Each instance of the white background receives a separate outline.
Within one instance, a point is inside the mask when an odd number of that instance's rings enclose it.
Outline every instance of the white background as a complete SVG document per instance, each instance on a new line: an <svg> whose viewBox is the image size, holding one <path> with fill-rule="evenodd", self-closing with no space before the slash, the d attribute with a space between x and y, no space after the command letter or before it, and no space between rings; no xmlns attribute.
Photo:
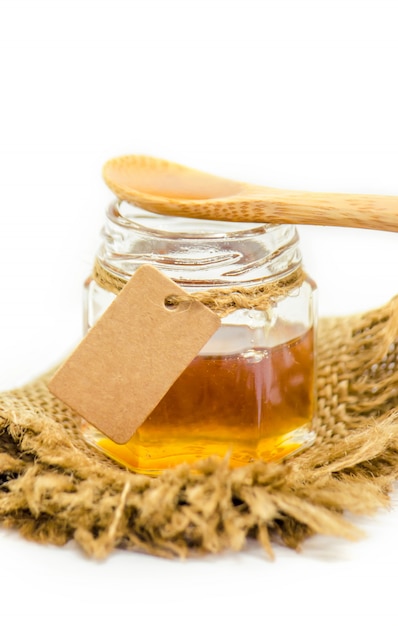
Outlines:
<svg viewBox="0 0 398 626"><path fill-rule="evenodd" d="M17 386L57 362L81 337L81 284L90 271L105 208L112 195L100 178L103 161L125 153L142 153L162 157L225 176L282 188L390 194L397 195L398 131L397 116L398 2L394 0L0 0L0 389ZM398 508L370 519L355 520L369 535L356 545L320 536L306 543L300 556L280 546L273 564L251 543L245 553L174 562L120 551L101 564L89 560L72 544L64 548L43 547L23 541L14 532L0 531L1 616L28 618L31 624L69 623L67 618L96 616L105 622L123 616L150 624L217 623L224 619L305 624L369 624L376 620L398 623L396 601L398 549ZM320 315L344 315L380 305L398 292L397 234L332 228L300 227L305 266L319 284Z"/></svg>

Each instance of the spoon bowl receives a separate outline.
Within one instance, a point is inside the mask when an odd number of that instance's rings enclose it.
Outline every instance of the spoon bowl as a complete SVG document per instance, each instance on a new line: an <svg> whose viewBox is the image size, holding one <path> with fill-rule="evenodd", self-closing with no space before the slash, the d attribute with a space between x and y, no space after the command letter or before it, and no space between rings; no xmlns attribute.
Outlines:
<svg viewBox="0 0 398 626"><path fill-rule="evenodd" d="M103 176L107 185L119 198L156 213L202 219L245 222L305 224L365 228L398 232L398 197L366 194L323 193L287 190L250 184L220 177L165 160L143 155L128 155L106 161L103 170Z"/></svg>

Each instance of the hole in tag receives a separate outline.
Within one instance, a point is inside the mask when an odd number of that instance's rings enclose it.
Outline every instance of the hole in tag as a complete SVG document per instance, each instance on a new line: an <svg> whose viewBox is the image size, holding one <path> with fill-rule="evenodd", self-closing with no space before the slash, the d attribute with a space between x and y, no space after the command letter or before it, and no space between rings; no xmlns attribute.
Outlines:
<svg viewBox="0 0 398 626"><path fill-rule="evenodd" d="M164 300L164 304L165 308L171 311L177 309L180 303L177 299L177 297L172 295L168 296L166 296Z"/></svg>

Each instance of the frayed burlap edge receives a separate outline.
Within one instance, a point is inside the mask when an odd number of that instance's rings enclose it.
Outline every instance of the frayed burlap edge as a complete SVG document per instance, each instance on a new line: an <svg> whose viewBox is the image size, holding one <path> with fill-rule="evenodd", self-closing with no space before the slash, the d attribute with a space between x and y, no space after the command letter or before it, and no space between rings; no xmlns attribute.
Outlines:
<svg viewBox="0 0 398 626"><path fill-rule="evenodd" d="M385 306L362 315L321 321L319 329L318 414L315 422L317 440L313 447L279 464L255 463L239 469L229 469L227 459L207 459L192 466L183 465L154 478L136 475L118 466L86 445L80 434L78 417L48 392L45 376L20 389L0 394L0 520L3 527L16 528L25 537L38 542L62 545L73 539L92 557L103 558L116 548L132 549L167 557L193 555L243 549L248 537L256 538L272 559L272 542L282 542L289 547L298 548L306 537L318 533L354 540L362 536L361 530L349 522L345 512L366 516L387 505L398 473L398 350L395 341L398 336L398 299L394 298Z"/></svg>

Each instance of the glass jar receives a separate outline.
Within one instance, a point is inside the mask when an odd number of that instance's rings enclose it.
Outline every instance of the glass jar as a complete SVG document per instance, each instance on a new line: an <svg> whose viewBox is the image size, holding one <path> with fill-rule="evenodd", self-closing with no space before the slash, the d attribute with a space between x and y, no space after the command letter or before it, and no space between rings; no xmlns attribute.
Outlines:
<svg viewBox="0 0 398 626"><path fill-rule="evenodd" d="M258 460L277 461L310 445L315 440L311 425L316 406L315 389L315 284L305 273L300 282L270 298L266 307L245 306L225 315L220 327L136 432L126 445L116 444L85 421L83 427L85 438L112 458L136 472L155 475L167 468L213 455L228 456L230 465L236 467ZM272 286L302 272L298 236L295 226L211 221L156 215L122 201L115 201L108 209L97 261L109 275L127 281L141 265L150 263L190 293L230 288L249 291L264 285ZM85 331L89 330L116 295L90 278L85 283Z"/></svg>

